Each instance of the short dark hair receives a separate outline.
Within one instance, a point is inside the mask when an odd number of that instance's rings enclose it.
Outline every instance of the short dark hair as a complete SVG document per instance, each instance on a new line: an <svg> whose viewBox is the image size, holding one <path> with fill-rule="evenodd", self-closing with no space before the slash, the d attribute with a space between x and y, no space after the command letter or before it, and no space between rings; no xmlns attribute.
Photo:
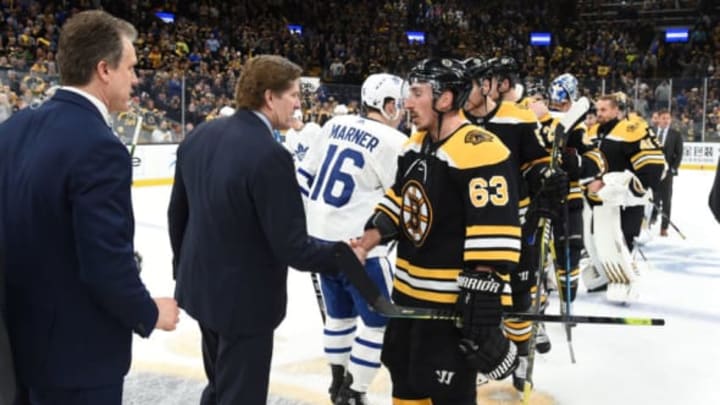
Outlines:
<svg viewBox="0 0 720 405"><path fill-rule="evenodd" d="M88 84L92 79L94 70L99 62L104 60L113 68L118 67L123 55L123 37L133 42L137 36L137 31L130 23L99 10L90 10L81 12L71 17L62 27L58 45L57 60L60 76L60 81L62 85L80 86Z"/></svg>
<svg viewBox="0 0 720 405"><path fill-rule="evenodd" d="M236 87L235 98L237 108L257 110L263 106L264 102L264 96L266 89L276 93L280 93L290 88L292 82L300 78L303 70L299 66L285 58L274 55L262 55L249 59L244 65Z"/></svg>
<svg viewBox="0 0 720 405"><path fill-rule="evenodd" d="M670 113L671 112L667 109L664 108L657 111L658 116L664 115L667 114L669 115Z"/></svg>

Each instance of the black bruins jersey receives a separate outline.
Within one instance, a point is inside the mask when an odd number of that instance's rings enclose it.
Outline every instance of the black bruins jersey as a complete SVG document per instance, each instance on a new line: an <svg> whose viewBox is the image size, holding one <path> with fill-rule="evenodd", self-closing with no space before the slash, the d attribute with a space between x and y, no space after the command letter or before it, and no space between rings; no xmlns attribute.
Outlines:
<svg viewBox="0 0 720 405"><path fill-rule="evenodd" d="M511 152L511 161L519 177L526 181L518 181L521 211L523 215L529 202L529 195L533 194L539 189L541 178L540 170L549 165L550 159L549 154L540 143L535 133L538 124L535 114L526 107L510 101L502 101L486 117L473 117L467 114L474 123L485 128L498 136Z"/></svg>
<svg viewBox="0 0 720 405"><path fill-rule="evenodd" d="M587 137L588 129L584 123L580 122L568 133L565 147L575 149L581 158L579 174L570 178L568 199L570 208L582 208L582 197L583 193L582 186L599 177L606 172L607 166L604 155ZM548 114L540 120L540 126L537 132L538 136L548 152L551 153L554 140L555 129L559 122L561 115Z"/></svg>
<svg viewBox="0 0 720 405"><path fill-rule="evenodd" d="M433 143L425 131L411 135L398 159L398 167L395 181L376 208L389 216L398 228L399 238L395 276L393 286L393 300L400 304L427 307L443 307L455 304L459 290L456 281L461 269L479 264L493 267L497 272L506 276L517 266L520 253L520 229L517 211L518 199L513 168L510 161L510 152L497 137L479 127L466 124L441 142Z"/></svg>
<svg viewBox="0 0 720 405"><path fill-rule="evenodd" d="M622 119L615 119L601 125L597 129L597 140L599 144L599 148L605 157L608 165L607 172L630 170L636 175L646 189L650 188L657 190L667 167L662 148L657 142L652 132L649 128L645 120L637 116L633 115L628 118Z"/></svg>

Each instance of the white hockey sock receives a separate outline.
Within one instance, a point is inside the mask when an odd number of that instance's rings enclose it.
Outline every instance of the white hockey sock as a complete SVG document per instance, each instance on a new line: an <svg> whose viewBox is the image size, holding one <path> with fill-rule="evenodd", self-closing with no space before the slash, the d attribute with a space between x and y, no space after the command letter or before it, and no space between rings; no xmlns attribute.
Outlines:
<svg viewBox="0 0 720 405"><path fill-rule="evenodd" d="M354 341L348 367L348 372L352 374L353 378L352 384L350 388L358 392L367 392L368 388L381 366L380 360L384 331L385 327L364 327Z"/></svg>
<svg viewBox="0 0 720 405"><path fill-rule="evenodd" d="M347 366L348 361L352 347L353 341L357 327L356 322L356 318L348 318L340 319L328 317L325 324L324 331L324 349L328 360L330 364Z"/></svg>

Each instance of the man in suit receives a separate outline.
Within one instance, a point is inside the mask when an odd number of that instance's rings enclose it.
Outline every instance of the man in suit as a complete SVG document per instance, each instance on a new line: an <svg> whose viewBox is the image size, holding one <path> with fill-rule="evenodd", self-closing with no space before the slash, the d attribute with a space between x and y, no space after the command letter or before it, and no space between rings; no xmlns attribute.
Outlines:
<svg viewBox="0 0 720 405"><path fill-rule="evenodd" d="M330 244L308 238L302 201L291 155L273 136L273 129L283 130L291 127L294 110L300 107L300 67L281 57L263 55L250 59L244 66L237 85L235 97L237 110L233 115L205 122L192 132L178 148L174 186L168 211L170 237L174 255L174 274L177 280L176 297L181 307L199 322L202 335L202 353L208 384L202 395L201 404L232 404L259 405L266 404L273 342L273 332L285 316L287 296L287 265L297 269L333 273L336 267Z"/></svg>
<svg viewBox="0 0 720 405"><path fill-rule="evenodd" d="M683 140L681 134L676 130L671 128L672 118L669 110L660 110L658 113L658 126L656 132L657 139L662 147L668 167L668 171L665 177L660 184L656 200L662 207L662 214L660 235L664 237L668 235L668 228L671 214L673 187L673 178L678 174L678 170L682 160L683 150ZM654 218L657 214L657 209L653 209Z"/></svg>
<svg viewBox="0 0 720 405"><path fill-rule="evenodd" d="M4 254L0 245L0 405L12 405L15 397L16 383L12 355L6 327L5 314L5 281Z"/></svg>
<svg viewBox="0 0 720 405"><path fill-rule="evenodd" d="M133 69L137 59L132 43L137 33L131 25L100 10L77 13L62 28L57 59L61 73L61 87L53 97L38 107L21 110L0 126L0 246L5 253L8 328L19 382L32 405L121 404L123 381L130 367L132 331L146 338L155 328L173 330L178 318L177 303L171 298L151 298L139 277L133 254L134 223L131 202L131 163L128 151L111 130L109 113L127 110L133 85L138 83Z"/></svg>

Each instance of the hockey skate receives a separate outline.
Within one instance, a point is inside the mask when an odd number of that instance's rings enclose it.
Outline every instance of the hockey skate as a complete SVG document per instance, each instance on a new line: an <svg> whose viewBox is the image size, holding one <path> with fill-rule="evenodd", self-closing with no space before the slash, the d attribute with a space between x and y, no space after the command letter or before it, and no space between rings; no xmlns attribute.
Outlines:
<svg viewBox="0 0 720 405"><path fill-rule="evenodd" d="M513 372L512 377L513 381L513 385L518 392L522 393L524 389L525 381L527 375L528 357L526 356L518 356L518 364L517 368Z"/></svg>
<svg viewBox="0 0 720 405"><path fill-rule="evenodd" d="M345 375L345 368L341 365L337 365L331 364L332 381L328 391L330 395L331 402L333 403L337 400L339 392L343 386Z"/></svg>
<svg viewBox="0 0 720 405"><path fill-rule="evenodd" d="M543 354L548 353L551 349L551 342L548 334L545 328L545 324L542 322L538 322L538 325L536 335L536 343L535 348L537 352Z"/></svg>
<svg viewBox="0 0 720 405"><path fill-rule="evenodd" d="M345 376L345 378L336 398L333 403L333 405L368 405L369 403L365 393L356 391L350 388L352 384L353 380L352 374L348 373Z"/></svg>

